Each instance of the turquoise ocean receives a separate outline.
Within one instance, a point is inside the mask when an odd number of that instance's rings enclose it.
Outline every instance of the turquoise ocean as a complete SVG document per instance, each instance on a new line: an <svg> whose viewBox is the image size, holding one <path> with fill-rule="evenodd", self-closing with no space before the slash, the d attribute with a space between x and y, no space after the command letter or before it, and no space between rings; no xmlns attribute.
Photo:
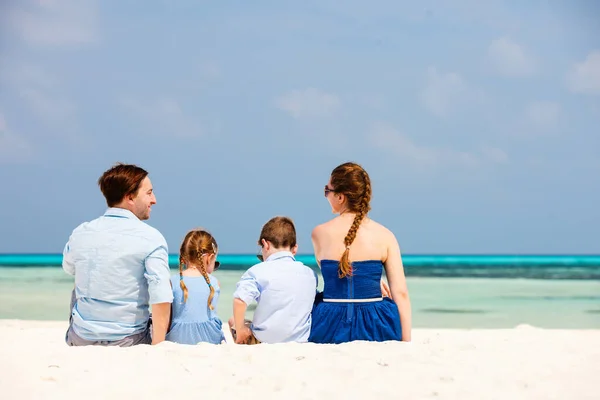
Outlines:
<svg viewBox="0 0 600 400"><path fill-rule="evenodd" d="M414 328L512 328L522 323L545 328L600 329L600 255L403 255L403 261L412 303ZM53 320L68 320L70 295L74 280L60 268L62 258L61 254L0 254L0 319ZM217 312L225 322L232 314L232 295L237 281L245 270L257 262L256 255L218 255L222 266L215 274L221 284L221 295ZM301 255L297 258L318 271L314 256ZM172 274L177 274L177 255L170 255ZM319 274L319 289L323 283Z"/></svg>

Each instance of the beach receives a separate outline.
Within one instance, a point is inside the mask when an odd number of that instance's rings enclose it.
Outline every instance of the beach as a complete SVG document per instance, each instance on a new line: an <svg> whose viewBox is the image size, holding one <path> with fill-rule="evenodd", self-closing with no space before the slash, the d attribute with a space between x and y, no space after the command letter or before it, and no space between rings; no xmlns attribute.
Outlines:
<svg viewBox="0 0 600 400"><path fill-rule="evenodd" d="M520 269L509 270L514 278L466 277L407 277L413 312L412 343L380 343L356 342L338 345L292 344L248 346L203 344L188 346L166 342L156 346L143 345L131 348L93 347L71 348L64 343L73 278L56 267L2 267L0 271L0 346L2 399L75 399L194 398L198 397L260 399L440 399L598 399L596 376L600 366L600 282L596 279L522 279ZM243 269L224 269L216 272L221 288L218 314L224 322L231 316L233 291ZM250 306L247 316L251 318L254 309Z"/></svg>
<svg viewBox="0 0 600 400"><path fill-rule="evenodd" d="M44 321L0 320L0 356L2 360L0 380L4 399L50 399L219 398L268 399L290 398L299 399L361 399L374 398L399 399L598 399L597 372L600 366L600 330L552 330L520 325L512 329L414 329L411 343L389 342L384 343L354 342L340 345L284 344L251 346L202 344L189 346L165 342L156 346L143 345L130 348L98 347L69 348L64 342L65 322Z"/></svg>

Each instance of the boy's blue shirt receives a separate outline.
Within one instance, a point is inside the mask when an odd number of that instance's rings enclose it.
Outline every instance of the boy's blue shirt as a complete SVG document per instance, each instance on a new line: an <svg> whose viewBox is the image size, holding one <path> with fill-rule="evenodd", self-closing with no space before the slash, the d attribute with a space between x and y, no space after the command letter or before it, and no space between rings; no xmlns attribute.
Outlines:
<svg viewBox="0 0 600 400"><path fill-rule="evenodd" d="M288 251L283 251L272 254L263 262L255 265L246 271L238 282L233 296L243 301L248 305L255 301L257 305L251 327L254 335L258 340L264 343L299 342L306 342L310 333L312 307L315 299L317 283L317 275L313 270L295 259L292 253Z"/></svg>

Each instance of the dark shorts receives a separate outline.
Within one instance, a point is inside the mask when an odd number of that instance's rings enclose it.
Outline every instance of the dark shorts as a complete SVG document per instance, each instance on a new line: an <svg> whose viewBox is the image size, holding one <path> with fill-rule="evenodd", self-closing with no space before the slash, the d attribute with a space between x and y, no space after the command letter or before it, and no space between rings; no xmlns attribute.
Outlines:
<svg viewBox="0 0 600 400"><path fill-rule="evenodd" d="M76 301L75 290L72 290L70 308L71 312L69 320L69 327L66 333L65 340L69 346L87 346L91 345L128 347L141 344L152 344L151 329L151 317L149 320L148 325L145 331L140 333L135 334L116 341L110 341L102 340L92 341L84 339L77 335L73 329L72 320L72 311Z"/></svg>

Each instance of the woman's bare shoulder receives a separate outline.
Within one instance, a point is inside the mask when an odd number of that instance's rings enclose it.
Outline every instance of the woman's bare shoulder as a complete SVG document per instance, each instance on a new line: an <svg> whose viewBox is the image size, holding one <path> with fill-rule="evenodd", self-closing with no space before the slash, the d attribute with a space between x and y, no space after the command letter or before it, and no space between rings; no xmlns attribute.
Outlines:
<svg viewBox="0 0 600 400"><path fill-rule="evenodd" d="M332 223L333 220L329 220L314 227L312 231L311 235L313 238L321 236L327 233L331 229Z"/></svg>
<svg viewBox="0 0 600 400"><path fill-rule="evenodd" d="M318 225L313 229L311 236L313 240L317 239L330 240L330 239L338 236L344 229L340 222L339 217L337 217L332 219Z"/></svg>
<svg viewBox="0 0 600 400"><path fill-rule="evenodd" d="M387 242L391 243L389 244L397 243L396 237L394 233L388 228L382 224L371 219L369 221L370 225L370 229L379 237Z"/></svg>

